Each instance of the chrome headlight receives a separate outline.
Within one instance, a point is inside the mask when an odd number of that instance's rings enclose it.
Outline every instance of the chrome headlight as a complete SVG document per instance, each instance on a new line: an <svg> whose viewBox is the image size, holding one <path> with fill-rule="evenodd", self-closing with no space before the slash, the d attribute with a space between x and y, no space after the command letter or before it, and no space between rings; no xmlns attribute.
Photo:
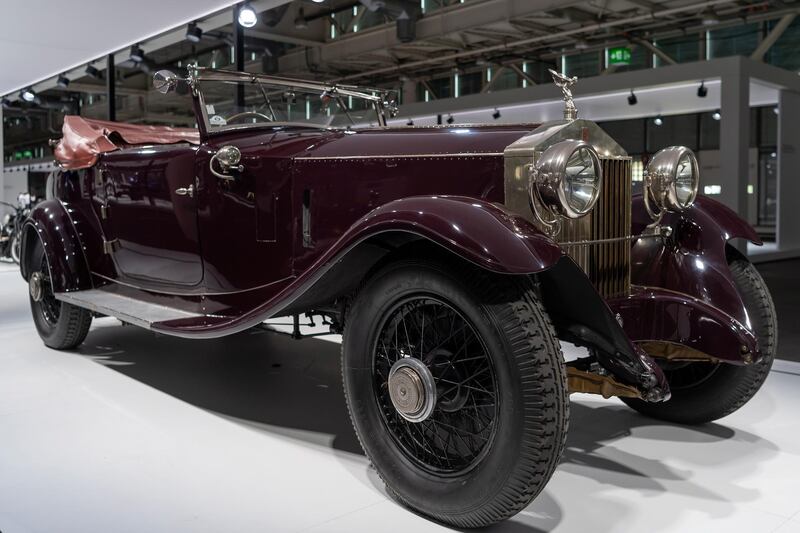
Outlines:
<svg viewBox="0 0 800 533"><path fill-rule="evenodd" d="M646 172L647 200L652 200L660 211L667 210L683 210L691 206L695 200L699 186L699 167L694 153L688 148L680 146L674 146L663 149L655 154L648 164Z"/></svg>
<svg viewBox="0 0 800 533"><path fill-rule="evenodd" d="M593 147L584 141L576 140L565 140L548 147L541 156L533 171L530 193L530 201L532 208L536 211L536 200L540 201L543 206L562 216L573 219L581 217L590 212L599 197L602 179L602 168L599 157Z"/></svg>

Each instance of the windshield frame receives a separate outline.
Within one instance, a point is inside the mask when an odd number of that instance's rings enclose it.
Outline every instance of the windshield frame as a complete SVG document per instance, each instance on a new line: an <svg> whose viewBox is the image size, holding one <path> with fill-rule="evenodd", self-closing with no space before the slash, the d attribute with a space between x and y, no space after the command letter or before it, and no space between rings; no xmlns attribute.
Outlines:
<svg viewBox="0 0 800 533"><path fill-rule="evenodd" d="M382 89L374 89L331 83L272 76L268 75L194 66L189 66L189 81L193 93L199 100L199 111L202 117L204 128L208 134L225 131L271 127L305 127L315 129L331 130L348 129L340 127L326 126L309 123L279 121L250 124L240 124L220 126L211 126L209 119L204 96L198 82L208 81L252 83L263 83L276 86L314 91L334 93L340 96L358 98L371 103L379 127L385 127L387 123L386 105L389 91Z"/></svg>

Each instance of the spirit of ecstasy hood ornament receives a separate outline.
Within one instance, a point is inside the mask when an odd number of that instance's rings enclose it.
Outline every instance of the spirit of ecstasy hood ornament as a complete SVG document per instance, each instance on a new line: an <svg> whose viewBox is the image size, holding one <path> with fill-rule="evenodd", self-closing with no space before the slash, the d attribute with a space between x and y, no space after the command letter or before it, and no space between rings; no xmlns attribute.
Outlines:
<svg viewBox="0 0 800 533"><path fill-rule="evenodd" d="M548 69L553 79L554 84L561 89L563 95L563 99L565 103L564 116L564 120L575 120L577 117L577 110L574 103L571 88L578 80L577 76L569 77L552 69Z"/></svg>

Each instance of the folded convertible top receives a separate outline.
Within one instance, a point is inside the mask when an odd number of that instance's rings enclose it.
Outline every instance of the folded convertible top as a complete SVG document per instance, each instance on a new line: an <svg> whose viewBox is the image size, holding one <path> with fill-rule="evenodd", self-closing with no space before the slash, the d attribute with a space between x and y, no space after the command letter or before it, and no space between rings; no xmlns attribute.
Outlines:
<svg viewBox="0 0 800 533"><path fill-rule="evenodd" d="M67 169L88 168L95 164L101 154L113 151L133 145L166 144L185 142L200 144L200 137L197 129L162 126L137 125L84 118L79 116L64 116L63 137L55 149L55 156L61 167Z"/></svg>

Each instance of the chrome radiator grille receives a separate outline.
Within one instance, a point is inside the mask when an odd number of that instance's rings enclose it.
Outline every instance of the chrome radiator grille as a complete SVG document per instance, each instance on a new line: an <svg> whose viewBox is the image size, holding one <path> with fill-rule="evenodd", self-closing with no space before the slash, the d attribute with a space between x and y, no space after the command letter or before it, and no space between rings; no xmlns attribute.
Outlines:
<svg viewBox="0 0 800 533"><path fill-rule="evenodd" d="M557 239L566 251L587 274L599 293L605 298L609 298L628 294L630 287L631 201L631 158L606 158L601 160L603 169L603 183L600 197L595 207L589 215L577 220L565 220Z"/></svg>

